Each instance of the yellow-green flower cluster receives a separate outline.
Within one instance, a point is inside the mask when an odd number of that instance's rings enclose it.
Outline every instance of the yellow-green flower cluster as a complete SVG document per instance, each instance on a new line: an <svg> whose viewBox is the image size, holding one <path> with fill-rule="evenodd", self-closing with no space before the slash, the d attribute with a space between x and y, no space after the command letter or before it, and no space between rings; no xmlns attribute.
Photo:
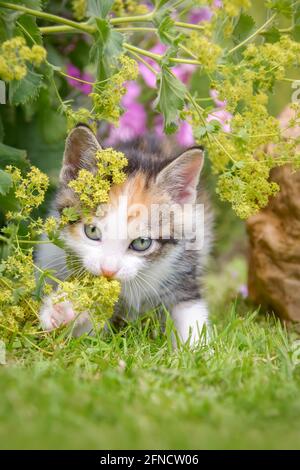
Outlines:
<svg viewBox="0 0 300 470"><path fill-rule="evenodd" d="M81 107L74 111L70 105L65 105L63 109L65 113L67 120L67 127L68 131L72 130L78 123L83 123L87 124L95 131L96 131L96 127L95 120L93 124L94 114L86 108Z"/></svg>
<svg viewBox="0 0 300 470"><path fill-rule="evenodd" d="M148 8L145 4L141 4L141 2L134 0L115 0L113 4L112 11L118 16L123 16L127 14L131 14L140 15L145 14L148 12Z"/></svg>
<svg viewBox="0 0 300 470"><path fill-rule="evenodd" d="M251 0L222 0L222 8L226 14L232 17L238 16L242 8L243 9L249 9L251 6Z"/></svg>
<svg viewBox="0 0 300 470"><path fill-rule="evenodd" d="M279 192L279 187L275 182L269 181L270 167L271 162L252 159L251 161L240 162L240 164L233 168L231 172L226 173L220 176L218 181L217 192L221 197L221 199L228 201L232 204L233 208L241 218L246 219L261 208L268 204L269 197Z"/></svg>
<svg viewBox="0 0 300 470"><path fill-rule="evenodd" d="M4 42L0 47L0 78L6 81L17 80L23 79L27 74L27 65L32 64L39 67L46 58L46 50L41 46L37 45L33 45L32 48L28 47L25 40L22 36L18 36Z"/></svg>
<svg viewBox="0 0 300 470"><path fill-rule="evenodd" d="M104 119L117 125L121 114L120 103L121 99L126 92L126 88L124 87L124 83L129 80L135 80L138 75L138 71L137 62L126 55L122 55L119 59L120 65L121 66L120 70L101 86L96 86L93 93L90 94L93 101L93 111L97 120Z"/></svg>
<svg viewBox="0 0 300 470"><path fill-rule="evenodd" d="M83 207L91 210L96 209L98 205L108 202L108 200L111 184L120 184L124 182L126 178L126 176L123 170L127 164L127 160L123 153L116 151L111 148L107 148L107 149L96 152L95 159L96 157L97 172L94 174L84 168L80 170L76 179L69 182L69 186L78 196Z"/></svg>
<svg viewBox="0 0 300 470"><path fill-rule="evenodd" d="M266 43L257 46L253 44L248 45L243 54L248 70L251 68L255 75L255 79L259 84L260 89L270 89L277 80L281 80L285 77L286 71L288 68L294 65L299 65L300 49L300 44L294 41L289 36L282 36L278 42L274 43ZM244 70L244 74L248 71Z"/></svg>
<svg viewBox="0 0 300 470"><path fill-rule="evenodd" d="M25 177L18 168L11 166L7 166L6 171L11 175L14 187L14 194L20 205L21 210L16 213L10 214L10 217L20 218L28 216L34 208L38 208L43 201L49 184L49 180L47 176L36 167L32 167Z"/></svg>
<svg viewBox="0 0 300 470"><path fill-rule="evenodd" d="M112 316L115 304L118 300L120 293L120 283L115 280L108 280L103 277L98 277L87 274L82 277L61 283L57 292L56 302L67 300L71 302L76 313L80 314L81 313L87 312L92 315L98 328L102 328L107 320Z"/></svg>
<svg viewBox="0 0 300 470"><path fill-rule="evenodd" d="M19 249L15 249L14 253L0 263L0 329L2 337L14 335L24 330L34 332L37 328L37 324L39 304L34 295L36 284L34 272L33 257L32 250L27 250L26 253Z"/></svg>
<svg viewBox="0 0 300 470"><path fill-rule="evenodd" d="M87 4L87 0L72 0L72 8L74 16L78 21L80 21L84 19L86 15Z"/></svg>
<svg viewBox="0 0 300 470"><path fill-rule="evenodd" d="M194 31L187 40L187 44L189 48L197 58L200 62L202 67L208 72L213 72L217 69L218 63L222 55L222 48L217 44L204 35L200 34Z"/></svg>
<svg viewBox="0 0 300 470"><path fill-rule="evenodd" d="M213 165L213 170L217 173L221 173L218 186L218 191L221 197L229 201L240 217L247 217L266 205L269 197L279 188L269 180L270 169L285 163L292 163L294 168L298 168L299 158L298 146L300 139L287 139L285 134L280 128L278 120L269 114L269 93L273 88L276 82L285 78L287 70L295 65L299 65L300 49L300 44L292 40L289 35L283 35L276 43L248 44L241 53L242 59L237 60L233 57L231 62L226 61L218 66L215 61L216 70L213 76L216 80L211 80L211 88L218 91L218 98L226 103L226 109L220 112L228 115L230 123L230 132L224 130L223 125L213 126L206 121L211 110L207 111L198 107L198 111L193 109L189 111L189 117L193 126L195 136L199 138L199 143L204 144L208 152ZM289 126L295 125L295 119ZM268 153L272 146L272 154ZM242 5L238 2L235 7Z"/></svg>

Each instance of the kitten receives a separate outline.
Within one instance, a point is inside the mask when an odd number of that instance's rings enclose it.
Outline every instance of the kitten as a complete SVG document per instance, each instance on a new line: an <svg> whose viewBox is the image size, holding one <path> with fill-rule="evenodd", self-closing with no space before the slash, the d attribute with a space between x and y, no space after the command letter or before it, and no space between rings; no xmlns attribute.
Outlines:
<svg viewBox="0 0 300 470"><path fill-rule="evenodd" d="M62 236L69 250L77 256L83 269L97 276L102 275L120 280L122 286L120 299L116 307L116 315L136 312L140 314L162 305L170 312L179 337L184 342L196 343L199 339L203 326L208 324L208 310L202 295L201 276L210 245L212 218L208 203L197 186L204 159L202 148L191 148L177 157L170 155L171 149L168 143L160 144L153 136L123 144L117 149L123 152L128 160L126 183L111 188L109 202L98 215L93 216L92 223L86 224L82 221L71 224L63 230ZM75 195L67 184L77 176L79 169L95 170L95 152L102 149L95 136L87 126L79 125L70 134L67 139L54 213L57 217L62 210L75 204ZM46 330L50 330L75 319L75 334L92 330L88 312L79 314L74 311L69 301L53 304L51 296L45 299L40 313L41 325ZM57 278L64 279L69 275L65 252L53 244L40 244L37 254L37 262L41 267L55 269ZM194 229L195 220L191 221L195 214L197 230L200 215L195 212L196 202L204 204L204 239L202 249L195 249L193 242L198 236ZM169 218L168 210L149 220L149 214L153 208L175 209ZM117 224L125 232L125 236L117 237L110 234ZM180 217L180 212L189 205L193 209L187 220ZM125 200L127 204L125 211L119 209ZM163 237L162 232L169 227L169 234Z"/></svg>

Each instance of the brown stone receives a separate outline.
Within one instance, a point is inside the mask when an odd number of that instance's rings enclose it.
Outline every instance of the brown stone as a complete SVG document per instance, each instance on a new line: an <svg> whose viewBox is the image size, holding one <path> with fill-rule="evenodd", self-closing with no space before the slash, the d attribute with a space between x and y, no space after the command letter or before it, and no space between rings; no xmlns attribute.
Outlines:
<svg viewBox="0 0 300 470"><path fill-rule="evenodd" d="M258 304L260 304L279 315L282 319L290 321L300 321L300 172L293 172L289 164L272 170L271 178L279 184L281 191L274 197L270 199L269 205L247 221L247 228L250 242L249 273L248 281L250 298ZM281 124L285 129L293 112L287 108L280 117ZM300 127L285 132L286 136L300 136Z"/></svg>

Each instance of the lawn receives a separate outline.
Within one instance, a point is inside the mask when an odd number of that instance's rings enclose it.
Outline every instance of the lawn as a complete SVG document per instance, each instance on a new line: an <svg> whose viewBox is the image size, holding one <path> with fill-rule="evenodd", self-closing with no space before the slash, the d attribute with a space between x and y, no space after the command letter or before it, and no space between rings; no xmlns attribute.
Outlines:
<svg viewBox="0 0 300 470"><path fill-rule="evenodd" d="M142 448L169 449L296 448L300 447L300 371L295 333L287 333L276 319L254 312L246 312L242 301L238 301L213 314L214 331L210 346L193 351L186 349L173 351L171 347L169 322L167 322L167 334L163 335L154 314L117 332L109 332L106 338L98 336L72 339L63 332L38 341L34 338L23 339L23 344L16 341L7 355L7 364L0 367L0 448L93 449L129 449Z"/></svg>

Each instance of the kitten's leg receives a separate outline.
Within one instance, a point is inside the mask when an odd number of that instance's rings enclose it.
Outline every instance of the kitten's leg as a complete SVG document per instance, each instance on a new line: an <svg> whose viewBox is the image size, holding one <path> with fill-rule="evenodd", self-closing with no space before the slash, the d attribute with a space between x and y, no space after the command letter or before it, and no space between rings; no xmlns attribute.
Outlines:
<svg viewBox="0 0 300 470"><path fill-rule="evenodd" d="M184 343L188 342L192 346L200 342L203 343L205 339L205 336L200 336L204 326L208 329L209 325L209 314L206 303L201 299L195 299L197 300L185 301L178 304L172 309L171 315L180 340ZM208 335L208 333L206 329L206 339Z"/></svg>
<svg viewBox="0 0 300 470"><path fill-rule="evenodd" d="M40 311L40 321L41 325L44 330L49 331L74 321L74 335L77 336L91 330L91 327L88 314L86 313L82 313L78 315L74 310L71 302L65 301L54 303L53 300L54 296L50 296L46 297Z"/></svg>

